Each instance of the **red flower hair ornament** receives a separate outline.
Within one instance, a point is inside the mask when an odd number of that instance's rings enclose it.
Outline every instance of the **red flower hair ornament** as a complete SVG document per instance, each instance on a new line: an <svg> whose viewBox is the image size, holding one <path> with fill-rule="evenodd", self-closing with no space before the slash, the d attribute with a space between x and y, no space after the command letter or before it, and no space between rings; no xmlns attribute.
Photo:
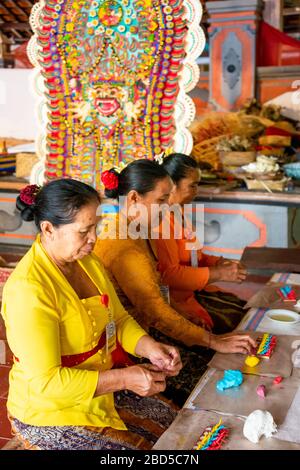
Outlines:
<svg viewBox="0 0 300 470"><path fill-rule="evenodd" d="M105 189L112 190L117 189L119 184L119 179L117 174L113 172L109 171L104 171L101 175L101 180L104 185Z"/></svg>
<svg viewBox="0 0 300 470"><path fill-rule="evenodd" d="M35 204L36 197L39 192L41 189L41 187L35 184L31 185L28 185L20 191L19 197L22 202L30 206Z"/></svg>

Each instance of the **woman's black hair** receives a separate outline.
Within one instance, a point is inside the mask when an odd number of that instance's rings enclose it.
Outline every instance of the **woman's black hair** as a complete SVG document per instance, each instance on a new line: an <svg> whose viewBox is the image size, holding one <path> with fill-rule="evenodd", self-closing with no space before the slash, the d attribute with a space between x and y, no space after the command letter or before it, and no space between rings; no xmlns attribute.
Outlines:
<svg viewBox="0 0 300 470"><path fill-rule="evenodd" d="M30 221L34 220L39 231L41 222L46 220L52 223L56 227L63 225L72 223L77 213L83 206L88 205L91 201L96 201L100 203L100 197L97 191L92 187L79 181L72 179L58 179L45 184L38 193L35 198L35 203L32 205L25 204L18 195L16 202L16 207L21 213L21 218L25 221Z"/></svg>
<svg viewBox="0 0 300 470"><path fill-rule="evenodd" d="M188 173L191 169L199 169L198 163L191 157L184 154L178 153L174 153L163 159L162 166L168 173L175 184L178 184L179 181L184 178L187 177Z"/></svg>
<svg viewBox="0 0 300 470"><path fill-rule="evenodd" d="M111 190L105 189L105 196L114 199L120 196L126 196L132 189L143 195L151 191L155 188L157 182L168 177L168 172L160 165L153 160L143 159L139 159L132 162L127 166L118 174L115 169L108 170L112 173L116 174L118 177L118 188Z"/></svg>

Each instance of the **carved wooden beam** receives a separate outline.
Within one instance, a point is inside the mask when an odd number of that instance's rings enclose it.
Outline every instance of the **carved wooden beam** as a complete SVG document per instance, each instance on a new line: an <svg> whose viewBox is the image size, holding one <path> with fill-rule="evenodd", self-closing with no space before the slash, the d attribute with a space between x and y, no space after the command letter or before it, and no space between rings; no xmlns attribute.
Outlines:
<svg viewBox="0 0 300 470"><path fill-rule="evenodd" d="M12 17L15 21L16 19L16 18L14 14L15 13L13 13L2 4L0 6L0 15L4 15L9 17L10 18Z"/></svg>
<svg viewBox="0 0 300 470"><path fill-rule="evenodd" d="M10 31L13 29L19 31L31 31L31 29L29 23L23 22L6 22L4 23L0 23L0 30L5 31Z"/></svg>

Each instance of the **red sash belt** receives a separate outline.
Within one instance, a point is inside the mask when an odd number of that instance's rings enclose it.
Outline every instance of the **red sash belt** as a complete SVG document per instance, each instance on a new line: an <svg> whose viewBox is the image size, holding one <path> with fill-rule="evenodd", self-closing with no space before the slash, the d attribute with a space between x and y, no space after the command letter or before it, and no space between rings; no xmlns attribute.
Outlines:
<svg viewBox="0 0 300 470"><path fill-rule="evenodd" d="M89 358L97 353L101 349L105 346L106 342L106 332L104 331L99 340L97 345L91 350L83 353L78 354L61 356L61 363L63 367L73 367L85 361ZM112 353L112 359L114 367L119 367L117 368L128 366L134 364L129 357L120 344L117 339L116 345L116 349Z"/></svg>
<svg viewBox="0 0 300 470"><path fill-rule="evenodd" d="M77 365L85 361L96 353L105 346L106 342L106 333L104 332L101 336L99 340L97 345L91 350L83 353L78 354L68 355L61 356L61 363L63 367L72 367Z"/></svg>
<svg viewBox="0 0 300 470"><path fill-rule="evenodd" d="M97 345L91 350L83 353L78 354L61 356L61 363L63 367L73 367L85 361L96 353L105 346L106 342L106 332L103 332L99 340ZM120 368L132 365L134 365L134 363L129 357L120 344L117 339L116 345L116 349L112 353L113 368ZM14 358L18 363L20 361L15 355Z"/></svg>

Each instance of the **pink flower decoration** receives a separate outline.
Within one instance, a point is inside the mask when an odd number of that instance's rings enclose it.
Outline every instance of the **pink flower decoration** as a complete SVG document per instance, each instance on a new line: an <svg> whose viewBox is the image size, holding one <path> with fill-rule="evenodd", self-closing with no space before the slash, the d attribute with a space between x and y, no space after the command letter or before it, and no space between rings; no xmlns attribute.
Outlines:
<svg viewBox="0 0 300 470"><path fill-rule="evenodd" d="M20 191L20 192L19 196L21 201L28 205L32 205L35 204L35 200L37 195L41 188L40 186L33 184L35 185L28 185Z"/></svg>

